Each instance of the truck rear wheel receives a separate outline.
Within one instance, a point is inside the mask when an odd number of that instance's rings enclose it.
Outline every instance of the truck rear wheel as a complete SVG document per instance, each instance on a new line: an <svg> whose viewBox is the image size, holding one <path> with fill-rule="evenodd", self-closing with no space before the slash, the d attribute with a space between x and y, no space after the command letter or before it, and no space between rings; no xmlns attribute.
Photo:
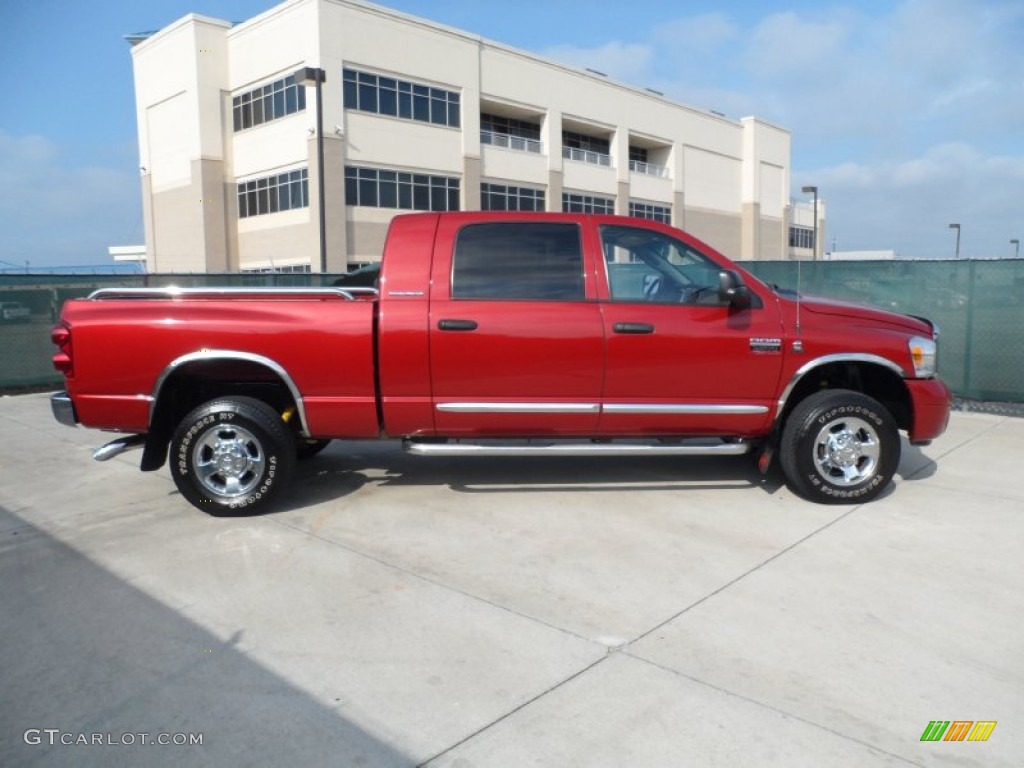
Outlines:
<svg viewBox="0 0 1024 768"><path fill-rule="evenodd" d="M787 483L792 490L810 501L833 504L866 502L878 496L892 481L900 459L901 444L897 425L890 413L877 401L860 393L848 390L826 390L810 396L795 407L784 426L780 447L780 458Z"/></svg>
<svg viewBox="0 0 1024 768"><path fill-rule="evenodd" d="M180 492L194 506L213 515L247 514L265 510L279 494L291 475L296 459L295 439L286 424L272 408L260 400L246 397L234 397L209 402L194 409L179 423L171 442L172 475Z"/></svg>

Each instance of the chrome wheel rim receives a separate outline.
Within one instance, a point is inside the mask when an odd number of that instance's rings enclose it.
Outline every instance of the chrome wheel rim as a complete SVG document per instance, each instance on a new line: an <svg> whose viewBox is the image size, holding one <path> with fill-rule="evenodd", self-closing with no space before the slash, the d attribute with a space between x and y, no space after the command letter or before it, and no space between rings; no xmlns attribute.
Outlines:
<svg viewBox="0 0 1024 768"><path fill-rule="evenodd" d="M198 479L204 489L216 496L231 498L247 495L260 483L266 461L261 444L251 432L238 426L219 426L206 432L197 442L193 450L192 462Z"/></svg>
<svg viewBox="0 0 1024 768"><path fill-rule="evenodd" d="M854 417L842 417L829 422L819 431L814 443L814 465L820 476L832 485L843 486L857 485L871 478L877 471L881 454L881 444L876 430L865 420Z"/></svg>

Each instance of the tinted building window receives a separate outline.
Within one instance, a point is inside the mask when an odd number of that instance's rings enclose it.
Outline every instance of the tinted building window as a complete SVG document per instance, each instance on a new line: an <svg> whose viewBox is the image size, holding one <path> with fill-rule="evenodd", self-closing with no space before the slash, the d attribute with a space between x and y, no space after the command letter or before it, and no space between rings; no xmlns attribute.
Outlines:
<svg viewBox="0 0 1024 768"><path fill-rule="evenodd" d="M308 185L308 169L301 169L238 183L238 196L239 218L243 218L309 206Z"/></svg>
<svg viewBox="0 0 1024 768"><path fill-rule="evenodd" d="M507 117L485 113L480 113L481 132L487 132L540 141L540 124Z"/></svg>
<svg viewBox="0 0 1024 768"><path fill-rule="evenodd" d="M563 197L563 211L575 213L606 214L614 214L615 203L613 199L578 193L564 192Z"/></svg>
<svg viewBox="0 0 1024 768"><path fill-rule="evenodd" d="M813 246L813 241L814 229L796 226L789 227L789 243L790 247L811 249Z"/></svg>
<svg viewBox="0 0 1024 768"><path fill-rule="evenodd" d="M366 207L394 208L408 210L437 211L458 211L459 207L460 178L405 172L385 169L345 166L345 205Z"/></svg>
<svg viewBox="0 0 1024 768"><path fill-rule="evenodd" d="M571 131L563 131L563 146L565 147L587 151L605 155L610 154L610 140L606 138L598 137Z"/></svg>
<svg viewBox="0 0 1024 768"><path fill-rule="evenodd" d="M481 183L481 210L488 211L543 211L545 207L545 194L544 190L523 187L485 183Z"/></svg>
<svg viewBox="0 0 1024 768"><path fill-rule="evenodd" d="M460 126L460 96L458 92L445 90L351 69L343 69L343 99L345 108L456 128Z"/></svg>
<svg viewBox="0 0 1024 768"><path fill-rule="evenodd" d="M294 82L293 75L233 97L232 101L233 129L236 132L268 122L305 109L305 86Z"/></svg>
<svg viewBox="0 0 1024 768"><path fill-rule="evenodd" d="M629 208L629 215L633 217L650 219L667 224L671 224L671 209L666 206L630 201Z"/></svg>
<svg viewBox="0 0 1024 768"><path fill-rule="evenodd" d="M585 296L582 253L579 226L570 223L522 222L498 222L468 225L459 232L453 257L452 299L526 300L583 300Z"/></svg>

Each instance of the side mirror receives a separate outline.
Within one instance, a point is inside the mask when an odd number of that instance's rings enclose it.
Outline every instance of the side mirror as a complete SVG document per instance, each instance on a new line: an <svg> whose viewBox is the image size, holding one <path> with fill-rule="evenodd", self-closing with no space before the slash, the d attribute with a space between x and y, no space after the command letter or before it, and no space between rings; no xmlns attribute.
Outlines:
<svg viewBox="0 0 1024 768"><path fill-rule="evenodd" d="M731 307L742 310L750 307L752 303L752 294L750 290L743 282L739 274L732 270L722 270L719 274L719 287L718 291L719 299Z"/></svg>

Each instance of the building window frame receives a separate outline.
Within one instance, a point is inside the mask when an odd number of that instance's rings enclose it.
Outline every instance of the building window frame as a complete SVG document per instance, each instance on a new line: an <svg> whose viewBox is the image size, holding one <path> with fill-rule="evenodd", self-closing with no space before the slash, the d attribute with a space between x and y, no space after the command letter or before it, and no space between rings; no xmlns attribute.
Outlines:
<svg viewBox="0 0 1024 768"><path fill-rule="evenodd" d="M460 92L349 67L345 67L342 72L343 88L343 106L347 109L444 127L461 128L461 97Z"/></svg>
<svg viewBox="0 0 1024 768"><path fill-rule="evenodd" d="M239 219L309 207L308 168L301 168L237 182L238 215Z"/></svg>
<svg viewBox="0 0 1024 768"><path fill-rule="evenodd" d="M792 248L803 248L809 250L813 248L814 232L813 228L796 225L790 225L789 230L789 246Z"/></svg>
<svg viewBox="0 0 1024 768"><path fill-rule="evenodd" d="M562 212L607 215L615 215L615 198L608 198L588 193L580 192L564 191L562 197Z"/></svg>
<svg viewBox="0 0 1024 768"><path fill-rule="evenodd" d="M401 210L440 211L460 211L460 194L461 178L386 168L345 165L345 205L351 207L387 208Z"/></svg>
<svg viewBox="0 0 1024 768"><path fill-rule="evenodd" d="M522 211L537 212L546 210L546 194L545 189L488 182L481 182L481 211Z"/></svg>
<svg viewBox="0 0 1024 768"><path fill-rule="evenodd" d="M629 205L629 216L656 221L666 224L671 224L671 219L672 211L671 206L664 205L635 200L630 200Z"/></svg>
<svg viewBox="0 0 1024 768"><path fill-rule="evenodd" d="M590 164L611 167L610 140L574 131L562 130L562 154L564 158L579 162L584 162Z"/></svg>
<svg viewBox="0 0 1024 768"><path fill-rule="evenodd" d="M289 75L232 97L232 129L235 133L306 110L306 89L304 85L295 82L294 76Z"/></svg>
<svg viewBox="0 0 1024 768"><path fill-rule="evenodd" d="M539 154L543 154L543 144L541 140L541 125L523 120L482 112L480 116L480 129L481 143L519 151L523 151Z"/></svg>

